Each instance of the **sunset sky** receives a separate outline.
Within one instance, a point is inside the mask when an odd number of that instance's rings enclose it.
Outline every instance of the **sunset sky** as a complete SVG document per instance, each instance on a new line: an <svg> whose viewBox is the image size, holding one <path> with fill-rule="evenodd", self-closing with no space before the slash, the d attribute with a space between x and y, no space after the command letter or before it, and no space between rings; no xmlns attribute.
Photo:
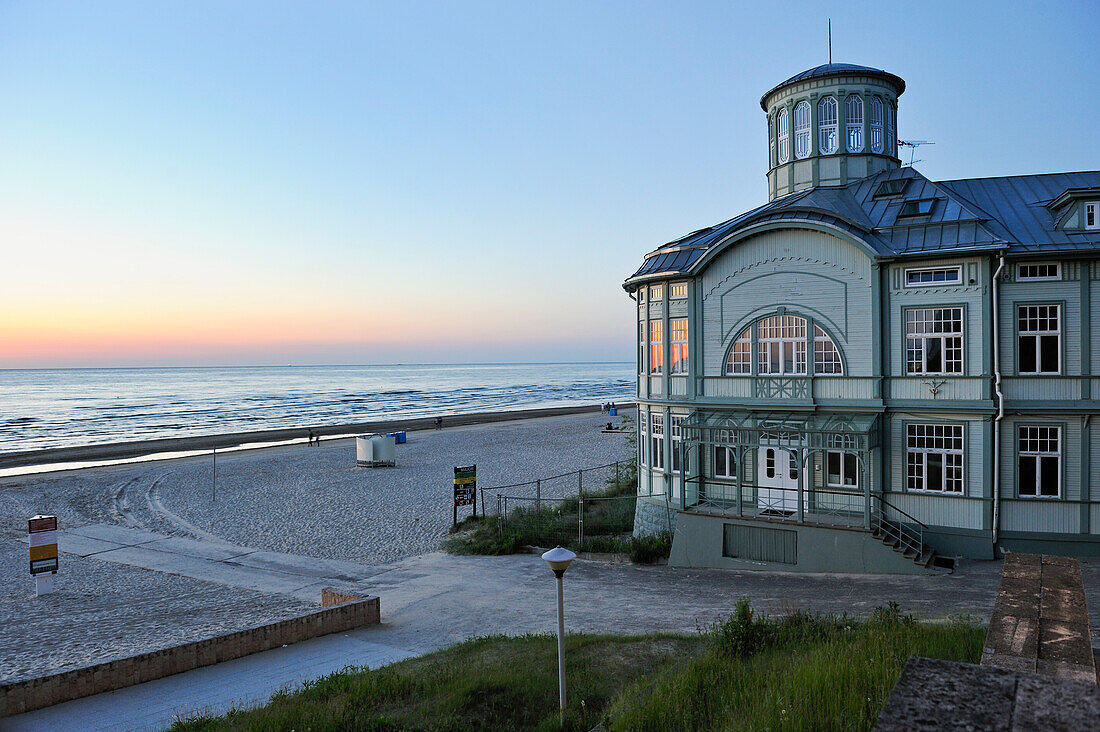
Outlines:
<svg viewBox="0 0 1100 732"><path fill-rule="evenodd" d="M647 251L688 231L726 219L766 201L766 124L757 100L773 84L826 60L826 19L832 16L834 60L885 68L907 80L899 108L899 136L936 142L919 150L919 170L934 179L1099 169L1100 3L886 2L826 6L820 3L460 2L0 2L0 248L0 367L624 360L633 358L632 309L621 285Z"/></svg>

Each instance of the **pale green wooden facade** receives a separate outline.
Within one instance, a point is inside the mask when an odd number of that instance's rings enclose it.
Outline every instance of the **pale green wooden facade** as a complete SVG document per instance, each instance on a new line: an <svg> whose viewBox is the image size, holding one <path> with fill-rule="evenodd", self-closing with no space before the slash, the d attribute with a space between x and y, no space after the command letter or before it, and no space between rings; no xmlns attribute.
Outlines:
<svg viewBox="0 0 1100 732"><path fill-rule="evenodd" d="M1088 174L1061 209L1057 192L1050 194L1052 231L1069 237L1070 245L1017 247L1011 222L991 216L957 192L969 181L932 185L909 168L901 171L893 147L882 155L820 154L815 117L813 153L807 160L780 162L774 139L776 110L828 94L880 95L893 104L904 87L882 75L827 71L773 90L762 100L770 130L769 208L659 248L624 286L638 302L638 389L641 460L639 493L658 496L683 513L709 515L718 523L751 505L754 521L789 523L826 512L834 519L847 496L826 486L825 452L804 445L797 508L762 512L761 451L771 434L761 427L740 451L737 481L719 474L715 445L688 445L704 433L690 426L718 415L784 415L789 425L802 418L849 414L872 420L866 449L859 452L859 488L851 491L846 529L870 529L870 513L922 528L922 540L942 555L993 558L1002 549L1100 555L1100 489L1091 476L1100 476L1100 440L1092 438L1092 417L1100 412L1100 381L1092 365L1100 362L1100 334L1091 332L1100 319L1100 241L1086 231L1082 205L1093 197L1100 201L1100 174ZM840 353L844 373L783 376L727 373L726 364L734 341L750 324L774 315L796 315L827 333ZM906 310L962 308L962 373L927 376L906 373ZM911 424L960 425L962 430L962 491L955 493L911 490L907 478L907 426ZM1059 426L1059 495L1045 498L1019 495L1018 426ZM1053 375L1019 375L1017 307L1036 304L1059 306L1059 370ZM936 194L939 218L884 221L883 202L861 190L859 179L907 175L910 190L924 184ZM688 356L685 372L672 374L671 324L680 318L687 320ZM906 270L956 267L959 281L918 287L906 282ZM1057 263L1057 277L1021 282L1020 264ZM653 322L661 322L663 369L652 372ZM932 230L940 243L924 251L896 245L902 235L927 241ZM993 232L986 237L944 244L952 228ZM661 457L653 457L652 417L662 417ZM689 546L678 551L683 557L722 549ZM685 419L679 440L673 437L672 418ZM814 199L812 195L836 185L832 199ZM655 284L664 288L659 300L643 296ZM676 449L690 465L674 472ZM686 284L686 297L670 297L676 284ZM831 212L815 200L836 201ZM847 197L863 206L866 222ZM727 537L749 532L727 528ZM679 531L676 542L692 542Z"/></svg>

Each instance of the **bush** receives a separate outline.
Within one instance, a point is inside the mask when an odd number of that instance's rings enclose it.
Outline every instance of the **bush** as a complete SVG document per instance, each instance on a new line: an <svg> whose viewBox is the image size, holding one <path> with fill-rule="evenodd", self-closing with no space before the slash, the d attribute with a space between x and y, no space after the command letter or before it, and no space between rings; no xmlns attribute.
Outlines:
<svg viewBox="0 0 1100 732"><path fill-rule="evenodd" d="M630 541L628 552L632 562L640 564L653 564L659 559L669 557L671 551L672 537L669 532L661 532L660 534L635 537Z"/></svg>

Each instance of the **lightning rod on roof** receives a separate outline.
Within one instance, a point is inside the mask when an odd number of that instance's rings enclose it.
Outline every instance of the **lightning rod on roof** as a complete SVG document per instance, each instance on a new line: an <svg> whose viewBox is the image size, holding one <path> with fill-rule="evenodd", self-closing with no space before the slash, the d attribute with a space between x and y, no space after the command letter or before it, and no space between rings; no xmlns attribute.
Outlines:
<svg viewBox="0 0 1100 732"><path fill-rule="evenodd" d="M828 19L828 60L830 66L832 62L831 37L831 18Z"/></svg>

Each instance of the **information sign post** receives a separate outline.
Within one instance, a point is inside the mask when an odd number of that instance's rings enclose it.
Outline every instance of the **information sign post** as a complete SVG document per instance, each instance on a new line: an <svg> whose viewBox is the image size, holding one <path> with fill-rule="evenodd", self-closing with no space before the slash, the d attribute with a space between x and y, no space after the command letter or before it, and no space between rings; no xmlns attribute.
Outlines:
<svg viewBox="0 0 1100 732"><path fill-rule="evenodd" d="M53 592L53 575L59 571L57 533L58 521L56 516L36 515L28 520L29 544L29 561L30 573L35 579L36 596L41 596Z"/></svg>
<svg viewBox="0 0 1100 732"><path fill-rule="evenodd" d="M476 516L476 464L468 466L454 467L454 475L453 524L457 525L458 506L473 506L473 516Z"/></svg>

